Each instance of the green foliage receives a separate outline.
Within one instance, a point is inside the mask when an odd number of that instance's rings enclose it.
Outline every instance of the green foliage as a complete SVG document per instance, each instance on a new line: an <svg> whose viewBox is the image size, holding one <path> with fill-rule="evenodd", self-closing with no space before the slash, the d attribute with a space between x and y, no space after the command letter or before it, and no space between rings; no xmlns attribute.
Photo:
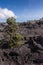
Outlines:
<svg viewBox="0 0 43 65"><path fill-rule="evenodd" d="M18 33L17 32L18 27L19 28L18 24L17 24L15 19L12 17L7 19L7 24L8 24L6 29L5 32L6 33L8 34L5 34L5 36L6 38L4 39L8 38L10 46L12 49L14 46L18 46L17 45L22 43L19 43L23 40L23 36ZM9 37L10 38L7 37L8 35Z"/></svg>
<svg viewBox="0 0 43 65"><path fill-rule="evenodd" d="M16 33L14 37L13 38L14 40L18 42L19 41L23 40L23 36L17 33Z"/></svg>
<svg viewBox="0 0 43 65"><path fill-rule="evenodd" d="M19 46L23 44L22 39L23 41L23 36L17 33L16 33L10 41L9 42L12 49L13 47L18 45Z"/></svg>
<svg viewBox="0 0 43 65"><path fill-rule="evenodd" d="M16 18L15 20L12 16L11 18L8 18L7 20L9 31L10 32L15 32L18 28L18 26L16 22Z"/></svg>

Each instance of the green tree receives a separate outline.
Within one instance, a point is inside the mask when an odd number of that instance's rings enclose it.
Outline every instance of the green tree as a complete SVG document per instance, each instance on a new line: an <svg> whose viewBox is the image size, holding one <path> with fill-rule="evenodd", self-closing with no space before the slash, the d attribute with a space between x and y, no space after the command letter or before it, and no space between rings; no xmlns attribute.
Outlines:
<svg viewBox="0 0 43 65"><path fill-rule="evenodd" d="M5 31L4 40L5 38L7 42L8 40L8 44L9 43L11 48L19 44L21 44L20 40L21 42L23 39L22 34L21 36L18 32L17 34L17 30L19 27L17 23L16 22L16 18L15 20L12 16L11 18L8 18L7 21L7 26L5 28L4 33Z"/></svg>

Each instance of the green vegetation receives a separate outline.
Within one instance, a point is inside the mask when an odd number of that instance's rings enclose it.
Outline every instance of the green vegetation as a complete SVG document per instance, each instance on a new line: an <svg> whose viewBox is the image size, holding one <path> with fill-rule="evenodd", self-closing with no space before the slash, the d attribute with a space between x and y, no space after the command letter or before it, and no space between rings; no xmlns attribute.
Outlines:
<svg viewBox="0 0 43 65"><path fill-rule="evenodd" d="M5 39L7 43L7 40L11 48L13 48L15 46L21 45L22 39L23 41L23 36L18 33L17 34L17 30L19 27L17 23L16 22L16 18L15 20L12 16L11 18L8 18L7 21L7 26L5 28L4 33L5 31L4 36L4 41Z"/></svg>

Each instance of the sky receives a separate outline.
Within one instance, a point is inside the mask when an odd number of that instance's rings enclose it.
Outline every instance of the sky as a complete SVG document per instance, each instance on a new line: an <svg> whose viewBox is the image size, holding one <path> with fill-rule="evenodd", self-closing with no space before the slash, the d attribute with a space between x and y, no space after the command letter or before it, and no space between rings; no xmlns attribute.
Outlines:
<svg viewBox="0 0 43 65"><path fill-rule="evenodd" d="M43 17L43 0L0 0L0 22L2 22L6 21L7 18L11 17L15 17L17 22L25 21L30 20L38 19L42 17Z"/></svg>

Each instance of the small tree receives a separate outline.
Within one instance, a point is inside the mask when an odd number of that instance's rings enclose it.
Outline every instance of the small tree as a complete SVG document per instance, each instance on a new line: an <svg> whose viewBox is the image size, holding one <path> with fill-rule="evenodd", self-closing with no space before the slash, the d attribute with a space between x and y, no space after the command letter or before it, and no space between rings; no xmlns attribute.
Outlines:
<svg viewBox="0 0 43 65"><path fill-rule="evenodd" d="M10 18L8 18L7 21L7 26L5 28L4 33L5 31L4 38L7 42L8 40L8 42L10 45L10 47L14 47L15 45L19 45L18 44L22 39L23 41L23 39L22 35L21 35L17 33L17 29L19 28L18 24L17 24L15 19L12 17Z"/></svg>

